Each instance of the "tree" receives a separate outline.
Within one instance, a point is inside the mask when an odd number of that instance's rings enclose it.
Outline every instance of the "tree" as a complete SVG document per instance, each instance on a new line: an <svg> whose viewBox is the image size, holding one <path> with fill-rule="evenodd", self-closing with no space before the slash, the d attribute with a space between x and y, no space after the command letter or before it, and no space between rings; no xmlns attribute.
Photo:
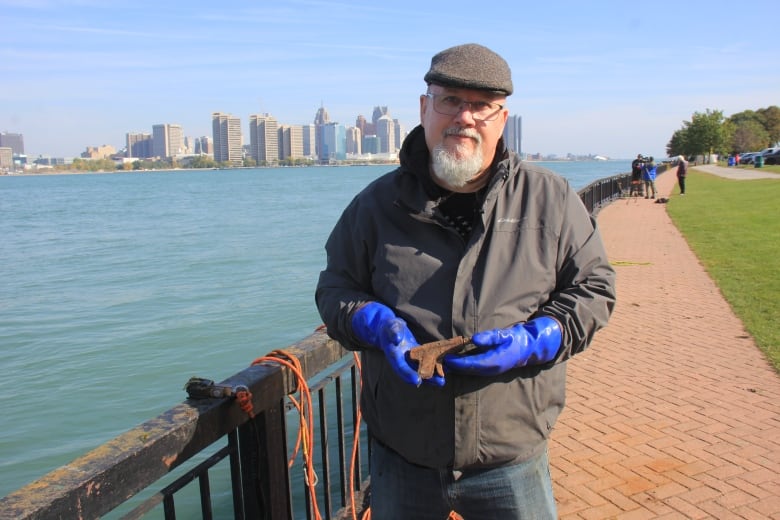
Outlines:
<svg viewBox="0 0 780 520"><path fill-rule="evenodd" d="M709 154L716 153L720 154L729 152L728 145L723 124L724 120L723 112L719 110L714 110L706 109L705 113L695 112L690 122L684 122L686 133L686 155L703 155L709 158Z"/></svg>
<svg viewBox="0 0 780 520"><path fill-rule="evenodd" d="M666 148L668 158L669 157L674 157L680 155L686 156L688 155L686 147L686 136L687 132L685 128L675 131Z"/></svg>
<svg viewBox="0 0 780 520"><path fill-rule="evenodd" d="M780 141L780 107L774 105L757 111L762 123L768 134L769 140L766 146L771 146Z"/></svg>
<svg viewBox="0 0 780 520"><path fill-rule="evenodd" d="M731 141L732 143L731 150L739 153L762 150L770 141L770 137L764 126L758 121L754 119L748 119L737 123L732 123L734 129Z"/></svg>

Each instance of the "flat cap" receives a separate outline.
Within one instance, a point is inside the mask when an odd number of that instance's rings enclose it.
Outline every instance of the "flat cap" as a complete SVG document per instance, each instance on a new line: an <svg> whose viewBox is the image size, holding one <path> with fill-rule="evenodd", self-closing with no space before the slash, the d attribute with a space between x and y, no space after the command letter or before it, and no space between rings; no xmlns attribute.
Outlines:
<svg viewBox="0 0 780 520"><path fill-rule="evenodd" d="M479 44L470 43L452 47L439 52L432 58L430 69L423 78L426 83L450 87L486 90L503 93L508 96L512 94L513 88L510 69L506 61L493 51Z"/></svg>

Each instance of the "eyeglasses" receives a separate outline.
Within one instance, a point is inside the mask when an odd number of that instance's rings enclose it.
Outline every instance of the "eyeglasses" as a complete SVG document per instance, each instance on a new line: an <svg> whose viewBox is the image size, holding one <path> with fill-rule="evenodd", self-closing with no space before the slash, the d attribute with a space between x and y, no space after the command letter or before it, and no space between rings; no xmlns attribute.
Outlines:
<svg viewBox="0 0 780 520"><path fill-rule="evenodd" d="M453 116L459 113L467 106L474 120L487 121L495 120L504 106L496 103L478 100L479 101L467 101L453 95L426 93L425 96L433 100L433 108L438 114Z"/></svg>

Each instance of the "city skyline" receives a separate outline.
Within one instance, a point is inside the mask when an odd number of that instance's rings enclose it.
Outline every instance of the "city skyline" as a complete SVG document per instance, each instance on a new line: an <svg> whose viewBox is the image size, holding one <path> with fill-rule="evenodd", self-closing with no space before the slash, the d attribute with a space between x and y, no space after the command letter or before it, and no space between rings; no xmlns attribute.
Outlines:
<svg viewBox="0 0 780 520"><path fill-rule="evenodd" d="M127 132L146 131L156 123L180 124L188 137L211 135L211 112L240 114L244 134L249 114L270 113L290 126L310 124L317 107L327 106L333 120L351 127L357 115L378 104L392 107L394 117L410 130L419 122L419 96L426 90L422 78L433 54L449 46L472 41L487 45L505 57L512 68L515 91L506 108L523 118L523 149L534 154L593 154L630 159L639 152L662 157L669 139L695 111L720 110L726 115L778 104L780 73L772 66L776 45L768 30L731 30L733 5L724 0L635 4L616 2L519 5L501 0L483 8L460 1L422 4L401 0L387 6L353 1L291 0L283 4L214 5L200 1L153 3L146 0L106 2L91 0L0 0L5 23L0 38L0 72L5 86L0 92L0 131L24 135L27 156L76 156L88 146L112 145L121 150ZM757 14L773 7L768 1L748 0L739 11Z"/></svg>

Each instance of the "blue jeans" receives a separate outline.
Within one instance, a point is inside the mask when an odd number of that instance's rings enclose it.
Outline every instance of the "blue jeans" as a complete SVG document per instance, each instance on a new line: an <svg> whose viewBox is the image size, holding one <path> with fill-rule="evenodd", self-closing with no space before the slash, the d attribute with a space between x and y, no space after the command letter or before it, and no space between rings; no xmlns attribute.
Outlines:
<svg viewBox="0 0 780 520"><path fill-rule="evenodd" d="M525 519L553 520L557 518L557 514L551 481L547 450L527 461L514 465L491 469L466 471L456 476L452 470L426 468L410 464L390 449L374 441L371 454L371 520L445 520L453 509L466 520L516 520Z"/></svg>

